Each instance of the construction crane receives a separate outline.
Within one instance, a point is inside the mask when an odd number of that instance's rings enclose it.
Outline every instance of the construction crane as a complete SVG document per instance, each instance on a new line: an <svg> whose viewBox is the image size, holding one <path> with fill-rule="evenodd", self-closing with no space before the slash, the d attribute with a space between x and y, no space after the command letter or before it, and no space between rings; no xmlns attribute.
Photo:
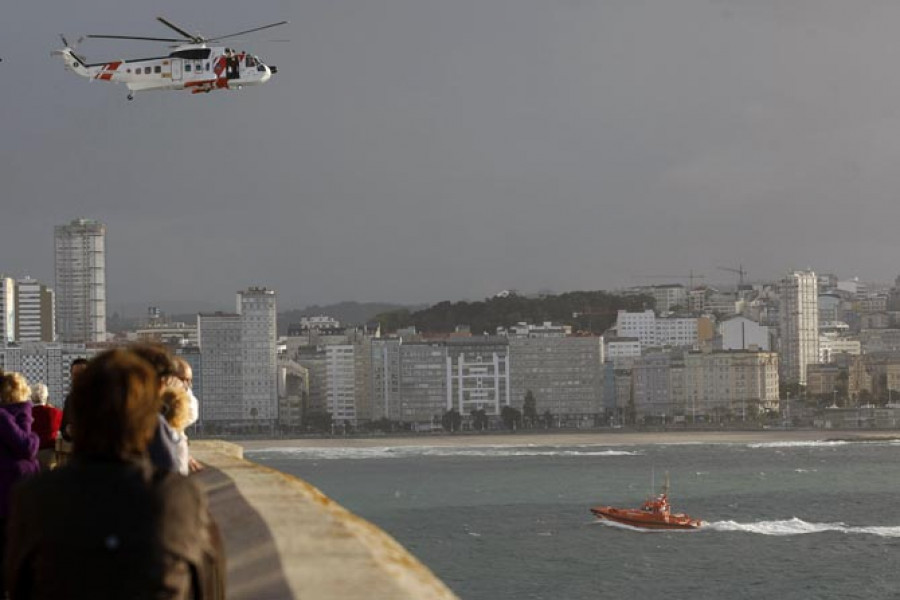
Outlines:
<svg viewBox="0 0 900 600"><path fill-rule="evenodd" d="M692 269L687 276L681 275L656 275L644 276L644 278L657 278L673 280L682 280L686 279L689 280L690 290L694 289L694 279L704 279L706 275L700 274L695 274Z"/></svg>
<svg viewBox="0 0 900 600"><path fill-rule="evenodd" d="M738 274L738 290L744 286L744 277L749 273L744 269L742 264L737 268L718 266L718 269Z"/></svg>

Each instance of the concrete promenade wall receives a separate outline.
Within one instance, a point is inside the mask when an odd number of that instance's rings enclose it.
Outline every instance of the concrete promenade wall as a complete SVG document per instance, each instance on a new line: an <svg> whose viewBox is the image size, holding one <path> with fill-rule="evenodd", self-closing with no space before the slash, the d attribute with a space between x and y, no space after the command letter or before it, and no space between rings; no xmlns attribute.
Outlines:
<svg viewBox="0 0 900 600"><path fill-rule="evenodd" d="M288 598L343 600L397 600L456 599L455 595L423 565L392 538L376 526L352 514L309 484L294 477L242 459L242 447L227 442L199 441L191 443L192 455L208 467L193 477L208 493L211 511L221 530L227 557L227 598L260 600Z"/></svg>

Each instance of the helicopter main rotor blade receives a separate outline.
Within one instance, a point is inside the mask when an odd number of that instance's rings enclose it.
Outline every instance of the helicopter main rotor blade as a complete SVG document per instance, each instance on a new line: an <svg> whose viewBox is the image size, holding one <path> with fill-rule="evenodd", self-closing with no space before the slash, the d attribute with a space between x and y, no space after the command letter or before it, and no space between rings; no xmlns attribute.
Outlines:
<svg viewBox="0 0 900 600"><path fill-rule="evenodd" d="M192 42L194 39L157 38L159 37L128 36L118 35L86 35L85 37L89 38L112 39L144 40L147 41L174 42Z"/></svg>
<svg viewBox="0 0 900 600"><path fill-rule="evenodd" d="M251 29L230 34L215 37L207 39L208 42L212 42L234 37L241 35L255 32L274 27L283 25L288 23L288 20L279 22Z"/></svg>
<svg viewBox="0 0 900 600"><path fill-rule="evenodd" d="M198 35L190 33L177 26L171 22L162 17L157 17L157 20L166 26L195 42L203 41L204 37Z"/></svg>

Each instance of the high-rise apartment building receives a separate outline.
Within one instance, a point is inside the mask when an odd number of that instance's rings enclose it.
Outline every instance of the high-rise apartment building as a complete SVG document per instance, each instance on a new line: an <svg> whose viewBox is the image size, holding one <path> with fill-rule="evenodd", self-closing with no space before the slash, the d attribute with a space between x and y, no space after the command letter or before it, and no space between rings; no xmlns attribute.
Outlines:
<svg viewBox="0 0 900 600"><path fill-rule="evenodd" d="M55 315L55 302L54 291L45 285L28 277L16 281L15 310L16 314L15 337L17 342L52 342L56 340Z"/></svg>
<svg viewBox="0 0 900 600"><path fill-rule="evenodd" d="M216 312L218 313L201 313L197 318L198 339L202 362L201 379L202 393L195 392L199 400L200 420L204 430L226 422L237 422L247 418L243 409L243 374L241 336L242 331L241 318L238 314Z"/></svg>
<svg viewBox="0 0 900 600"><path fill-rule="evenodd" d="M446 362L447 385L446 390L446 410L455 409L461 414L468 415L473 410L484 410L489 417L499 415L503 406L511 406L509 367L509 342L507 338L495 336L447 339L445 343L447 351Z"/></svg>
<svg viewBox="0 0 900 600"><path fill-rule="evenodd" d="M241 323L241 349L243 376L243 400L246 414L243 418L274 423L277 418L278 406L277 375L277 336L276 319L277 313L275 291L264 288L253 287L237 293L237 307Z"/></svg>
<svg viewBox="0 0 900 600"><path fill-rule="evenodd" d="M66 225L56 226L55 231L55 254L58 332L61 342L101 342L106 340L106 295L105 226L97 221L86 219L77 219Z"/></svg>
<svg viewBox="0 0 900 600"><path fill-rule="evenodd" d="M15 281L11 278L0 275L0 348L15 341L16 312L15 299Z"/></svg>
<svg viewBox="0 0 900 600"><path fill-rule="evenodd" d="M355 424L357 417L355 398L356 385L355 366L355 346L351 344L324 346L326 361L325 373L326 379L326 393L327 411L331 414L334 421L339 422L348 421Z"/></svg>
<svg viewBox="0 0 900 600"><path fill-rule="evenodd" d="M818 337L818 282L816 274L811 271L795 271L780 281L780 308L781 372L783 380L790 383L806 384L806 365L819 363Z"/></svg>
<svg viewBox="0 0 900 600"><path fill-rule="evenodd" d="M538 413L549 411L558 419L564 422L592 424L595 416L602 412L602 362L603 346L601 337L579 337L537 338L509 338L510 385L512 405L520 409L524 408L524 397L530 391L534 396Z"/></svg>
<svg viewBox="0 0 900 600"><path fill-rule="evenodd" d="M275 292L264 288L251 288L237 293L237 312L204 314L198 316L198 339L202 364L202 396L198 394L200 401L200 417L205 431L228 430L261 430L274 428L278 415L278 371L276 337L276 313Z"/></svg>
<svg viewBox="0 0 900 600"><path fill-rule="evenodd" d="M443 342L406 342L399 339L378 339L371 342L372 419L384 418L410 423L417 429L440 421L441 417L447 410L447 348Z"/></svg>
<svg viewBox="0 0 900 600"><path fill-rule="evenodd" d="M75 359L91 358L96 351L77 344L69 345L54 343L41 343L27 343L4 347L0 344L0 369L21 372L31 384L42 382L48 386L49 402L58 408L62 408L66 396L70 390L71 383L70 366Z"/></svg>

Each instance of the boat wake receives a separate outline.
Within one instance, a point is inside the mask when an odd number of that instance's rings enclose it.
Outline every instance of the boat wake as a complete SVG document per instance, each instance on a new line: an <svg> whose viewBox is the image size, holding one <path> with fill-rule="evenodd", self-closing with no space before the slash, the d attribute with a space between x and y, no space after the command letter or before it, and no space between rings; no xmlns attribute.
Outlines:
<svg viewBox="0 0 900 600"><path fill-rule="evenodd" d="M698 531L704 528L696 529L659 529L653 528L637 527L626 524L605 519L597 519L589 523L593 525L602 526L630 531L634 532L652 534L679 533L685 533Z"/></svg>
<svg viewBox="0 0 900 600"><path fill-rule="evenodd" d="M876 526L863 527L855 526L849 526L841 522L829 523L810 523L796 517L788 520L761 521L749 523L740 523L733 521L718 521L704 524L703 529L726 532L741 532L775 536L786 536L827 532L838 532L848 534L865 534L888 538L900 538L900 527Z"/></svg>
<svg viewBox="0 0 900 600"><path fill-rule="evenodd" d="M380 459L430 457L600 457L641 456L641 452L605 449L598 449L594 446L571 447L481 446L459 447L402 446L392 447L328 448L304 447L267 448L245 452L248 458L265 455L271 458L286 457L315 460L350 459Z"/></svg>

